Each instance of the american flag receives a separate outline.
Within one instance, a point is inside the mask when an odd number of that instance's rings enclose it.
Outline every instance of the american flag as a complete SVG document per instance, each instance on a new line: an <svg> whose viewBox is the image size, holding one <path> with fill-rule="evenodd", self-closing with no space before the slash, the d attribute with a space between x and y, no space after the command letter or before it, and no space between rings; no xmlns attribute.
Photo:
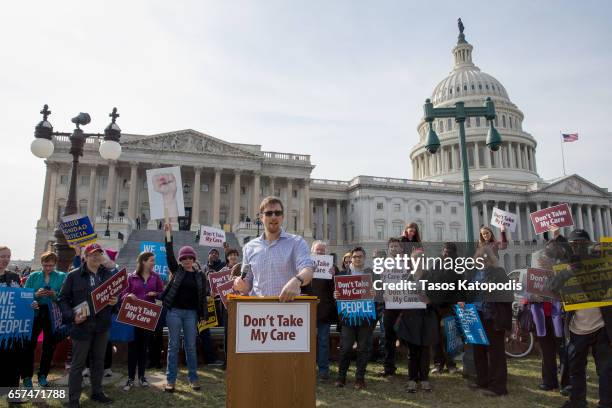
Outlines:
<svg viewBox="0 0 612 408"><path fill-rule="evenodd" d="M578 133L562 133L563 142L573 142L578 140L579 138L579 137Z"/></svg>

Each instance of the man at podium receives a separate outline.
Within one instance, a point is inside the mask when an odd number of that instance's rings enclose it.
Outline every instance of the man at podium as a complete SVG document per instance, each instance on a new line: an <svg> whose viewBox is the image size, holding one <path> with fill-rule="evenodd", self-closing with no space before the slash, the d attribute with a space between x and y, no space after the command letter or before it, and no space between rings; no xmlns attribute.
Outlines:
<svg viewBox="0 0 612 408"><path fill-rule="evenodd" d="M243 249L242 275L234 280L234 289L238 291L243 295L260 296L278 296L281 302L293 301L301 292L301 287L308 285L311 281L314 273L314 263L311 259L308 246L305 240L300 236L287 233L282 228L284 217L284 207L282 201L278 198L271 195L262 200L259 210L264 226L264 231L262 235L248 242Z"/></svg>

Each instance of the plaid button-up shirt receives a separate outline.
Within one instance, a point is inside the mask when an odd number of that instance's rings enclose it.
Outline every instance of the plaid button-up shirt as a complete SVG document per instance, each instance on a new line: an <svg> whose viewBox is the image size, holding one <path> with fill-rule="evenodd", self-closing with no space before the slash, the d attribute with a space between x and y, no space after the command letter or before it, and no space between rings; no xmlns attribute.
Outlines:
<svg viewBox="0 0 612 408"><path fill-rule="evenodd" d="M251 272L247 273L246 280L252 286L250 296L279 296L286 283L303 269L307 267L314 268L314 263L311 259L309 249L305 240L300 236L289 234L282 230L278 239L270 243L265 239L264 234L248 242L243 249L243 264L250 264Z"/></svg>

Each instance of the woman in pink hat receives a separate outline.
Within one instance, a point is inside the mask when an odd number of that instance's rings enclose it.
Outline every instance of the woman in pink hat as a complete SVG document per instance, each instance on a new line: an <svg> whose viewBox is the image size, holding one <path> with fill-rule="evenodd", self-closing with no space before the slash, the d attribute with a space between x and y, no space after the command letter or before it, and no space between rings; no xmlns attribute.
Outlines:
<svg viewBox="0 0 612 408"><path fill-rule="evenodd" d="M180 248L177 261L174 254L173 244L171 235L169 241L166 237L166 249L167 263L172 275L162 295L163 304L167 311L166 319L169 335L167 357L167 383L164 391L170 392L174 391L177 375L178 355L181 331L184 337L184 346L188 369L188 377L190 385L193 390L199 390L197 371L197 355L196 348L197 326L198 320L207 319L206 295L207 291L205 273L195 266L197 257L195 250L190 246L184 246ZM164 228L166 232L171 232L171 226L168 222Z"/></svg>

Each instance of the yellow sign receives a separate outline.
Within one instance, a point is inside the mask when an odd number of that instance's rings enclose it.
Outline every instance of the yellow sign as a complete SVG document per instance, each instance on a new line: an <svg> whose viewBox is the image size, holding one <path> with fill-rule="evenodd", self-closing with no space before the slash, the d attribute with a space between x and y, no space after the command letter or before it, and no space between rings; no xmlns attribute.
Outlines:
<svg viewBox="0 0 612 408"><path fill-rule="evenodd" d="M612 257L604 257L606 258L589 259L576 264L575 263L573 268L570 264L560 264L553 267L556 274L560 273L564 271L571 271L571 276L565 281L561 290L561 298L565 310L570 311L591 308L610 306L612 305L612 286Z"/></svg>
<svg viewBox="0 0 612 408"><path fill-rule="evenodd" d="M198 324L198 332L200 333L206 329L219 326L218 324L216 313L215 302L213 297L207 297L208 320L204 321L200 321Z"/></svg>

